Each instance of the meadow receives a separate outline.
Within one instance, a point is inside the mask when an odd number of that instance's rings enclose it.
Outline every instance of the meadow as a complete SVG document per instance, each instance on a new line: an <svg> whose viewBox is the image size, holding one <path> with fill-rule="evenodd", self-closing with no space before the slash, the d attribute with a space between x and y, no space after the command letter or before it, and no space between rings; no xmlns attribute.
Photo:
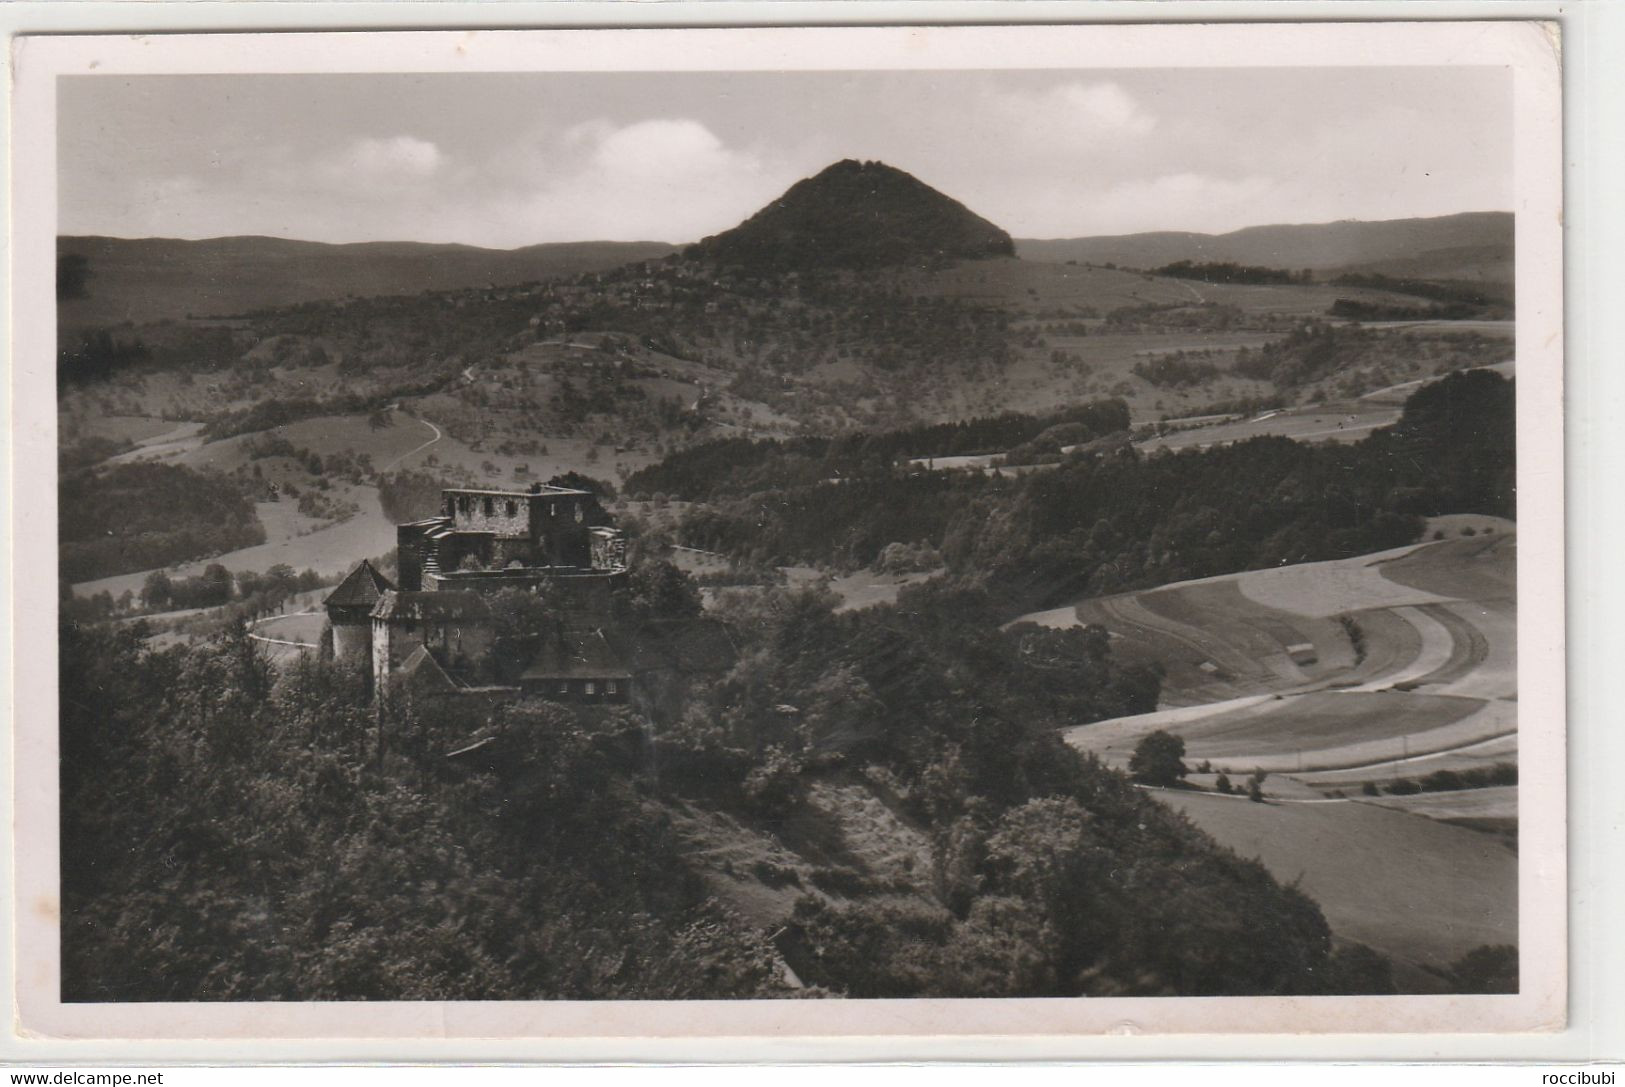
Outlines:
<svg viewBox="0 0 1625 1087"><path fill-rule="evenodd" d="M1294 882L1319 903L1336 937L1363 943L1396 959L1396 979L1425 991L1442 989L1427 969L1442 969L1468 951L1483 944L1517 944L1518 933L1517 856L1491 836L1402 811L1355 801L1320 803L1249 803L1245 799L1162 789L1156 796L1188 817L1221 844L1246 857L1256 857L1280 880Z"/></svg>

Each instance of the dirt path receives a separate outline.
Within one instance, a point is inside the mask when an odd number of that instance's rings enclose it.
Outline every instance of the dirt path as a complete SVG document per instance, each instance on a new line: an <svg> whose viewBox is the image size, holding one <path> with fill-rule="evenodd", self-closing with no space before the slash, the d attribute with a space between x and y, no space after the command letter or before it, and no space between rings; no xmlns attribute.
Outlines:
<svg viewBox="0 0 1625 1087"><path fill-rule="evenodd" d="M388 471L414 455L428 448L441 440L443 436L442 432L436 425L424 418L409 415L408 417L428 427L433 433L433 437L422 444L397 457L378 470L380 473Z"/></svg>
<svg viewBox="0 0 1625 1087"><path fill-rule="evenodd" d="M315 608L306 610L259 617L248 622L250 640L272 644L311 649L319 648L315 643L273 638L254 632L254 628L294 618L318 614Z"/></svg>

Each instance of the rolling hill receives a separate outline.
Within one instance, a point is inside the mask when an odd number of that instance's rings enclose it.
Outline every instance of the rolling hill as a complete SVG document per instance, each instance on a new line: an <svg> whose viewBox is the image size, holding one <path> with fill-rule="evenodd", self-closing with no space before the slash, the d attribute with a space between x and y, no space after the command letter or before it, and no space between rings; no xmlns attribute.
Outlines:
<svg viewBox="0 0 1625 1087"><path fill-rule="evenodd" d="M515 284L596 271L668 255L675 247L659 242L589 242L544 244L503 251L460 245L401 242L334 244L253 236L192 240L156 238L59 237L58 256L83 256L90 269L86 297L62 301L58 319L63 328L86 328L187 316L221 316L306 302Z"/></svg>
<svg viewBox="0 0 1625 1087"><path fill-rule="evenodd" d="M1134 268L1157 268L1177 261L1224 262L1297 270L1307 268L1322 274L1347 270L1426 278L1510 281L1512 277L1514 218L1510 212L1472 212L1433 218L1258 226L1218 235L1181 232L1156 232L1127 235L1016 241L1016 254L1025 260L1111 264Z"/></svg>

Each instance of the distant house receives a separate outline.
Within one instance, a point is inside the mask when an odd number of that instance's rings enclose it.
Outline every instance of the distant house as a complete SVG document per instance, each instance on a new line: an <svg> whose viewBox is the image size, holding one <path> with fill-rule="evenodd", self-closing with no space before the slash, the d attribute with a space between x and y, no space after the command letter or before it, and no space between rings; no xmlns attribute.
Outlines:
<svg viewBox="0 0 1625 1087"><path fill-rule="evenodd" d="M520 686L524 693L556 701L621 704L629 701L633 677L618 639L600 629L583 631L564 631L544 639L533 661L520 676Z"/></svg>

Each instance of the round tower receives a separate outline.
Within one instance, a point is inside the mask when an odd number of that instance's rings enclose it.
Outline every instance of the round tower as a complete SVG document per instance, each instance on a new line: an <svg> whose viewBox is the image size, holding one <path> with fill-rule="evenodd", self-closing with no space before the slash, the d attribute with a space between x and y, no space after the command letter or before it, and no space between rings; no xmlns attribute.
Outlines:
<svg viewBox="0 0 1625 1087"><path fill-rule="evenodd" d="M372 628L371 613L378 600L385 592L395 590L395 585L364 559L323 601L333 633L335 659L371 660Z"/></svg>

